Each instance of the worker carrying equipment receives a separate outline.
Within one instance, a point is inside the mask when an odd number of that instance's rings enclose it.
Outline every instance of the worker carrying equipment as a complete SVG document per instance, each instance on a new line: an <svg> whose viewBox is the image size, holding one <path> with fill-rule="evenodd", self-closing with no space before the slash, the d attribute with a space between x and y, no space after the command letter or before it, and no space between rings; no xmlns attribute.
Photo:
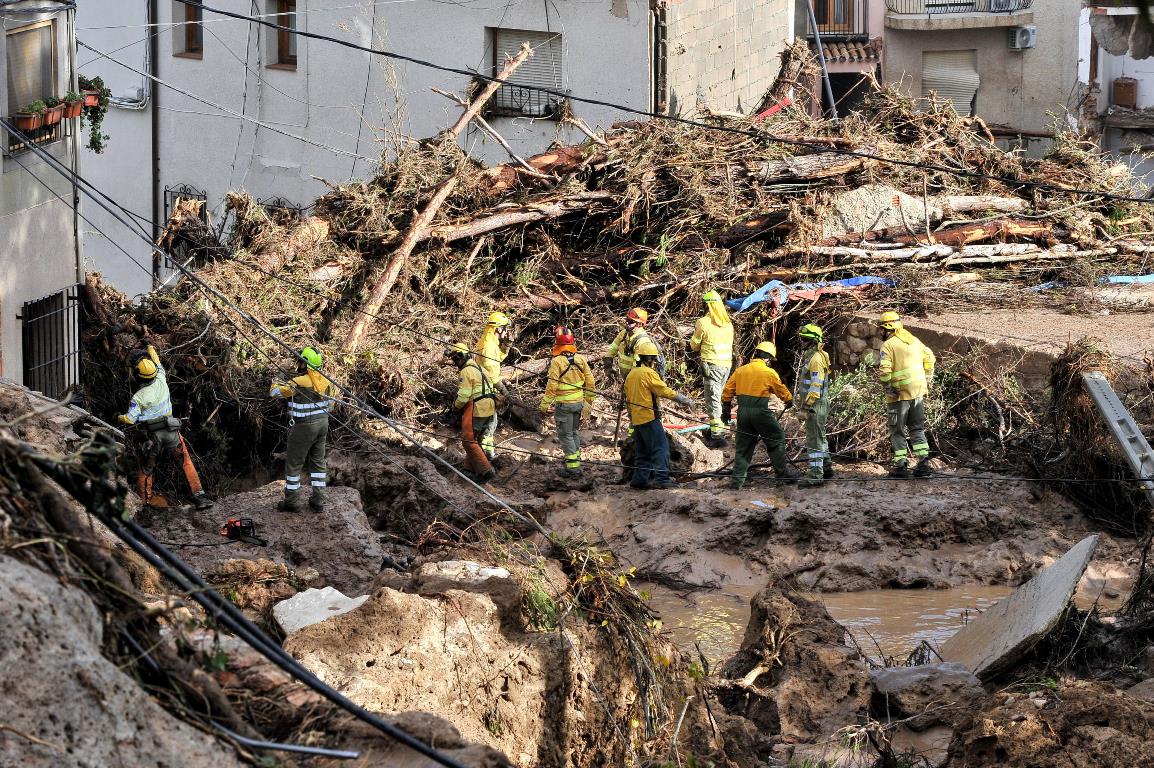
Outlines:
<svg viewBox="0 0 1154 768"><path fill-rule="evenodd" d="M495 456L494 439L497 427L496 394L493 384L477 361L471 358L469 348L464 343L456 343L446 352L446 356L459 371L459 386L452 410L460 414L460 432L465 455L465 468L478 483L485 483L497 476L489 460Z"/></svg>
<svg viewBox="0 0 1154 768"><path fill-rule="evenodd" d="M299 512L302 483L302 472L306 472L311 492L308 505L315 512L322 512L326 503L327 469L326 455L330 413L333 403L331 383L320 371L324 361L321 355L314 347L305 347L299 354L297 365L297 376L287 383L274 381L270 387L270 397L288 400L288 432L285 459L285 479L284 500L277 506L280 511Z"/></svg>
<svg viewBox="0 0 1154 768"><path fill-rule="evenodd" d="M164 368L154 346L148 342L146 350L137 350L132 357L135 378L141 386L132 397L127 413L118 416L119 423L139 426L146 436L138 471L137 490L146 507L156 509L169 507L168 501L162 494L154 494L154 474L161 456L167 453L182 470L191 492L195 509L207 509L213 505L205 494L198 474L181 433L181 420L172 417L171 397Z"/></svg>
<svg viewBox="0 0 1154 768"><path fill-rule="evenodd" d="M903 326L897 312L889 311L882 314L878 321L886 338L880 351L879 378L884 388L887 405L887 422L893 449L893 465L889 474L894 477L910 478L909 457L910 451L919 459L912 475L919 477L930 476L929 447L925 429L925 398L932 383L935 361L934 353Z"/></svg>
<svg viewBox="0 0 1154 768"><path fill-rule="evenodd" d="M589 417L596 394L594 379L587 360L577 352L574 335L568 327L558 326L555 330L555 342L551 353L552 357L547 375L547 387L540 403L540 412L545 413L553 410L560 445L564 454L564 465L560 473L564 478L576 478L581 476L581 449L578 431L581 419Z"/></svg>
<svg viewBox="0 0 1154 768"><path fill-rule="evenodd" d="M648 320L648 312L642 308L633 308L626 313L624 329L619 332L603 354L603 359L610 367L615 359L617 370L624 378L636 366L638 354L638 345L645 340L656 345L644 327ZM664 376L664 358L658 347L655 368L660 376Z"/></svg>
<svg viewBox="0 0 1154 768"><path fill-rule="evenodd" d="M707 313L696 320L694 333L690 341L691 350L700 355L705 402L709 415L709 438L706 443L715 448L725 447L727 443L725 429L721 419L722 404L721 394L732 368L732 354L734 338L734 329L718 291L710 290L702 296Z"/></svg>
<svg viewBox="0 0 1154 768"><path fill-rule="evenodd" d="M636 446L635 466L629 487L640 489L676 487L669 476L669 447L658 405L658 398L670 399L682 406L692 407L692 399L669 388L656 369L659 351L652 341L645 339L636 344L637 364L631 369L624 383L624 395L628 408Z"/></svg>
<svg viewBox="0 0 1154 768"><path fill-rule="evenodd" d="M799 487L813 487L823 485L825 480L833 477L826 428L830 405L829 380L831 365L830 357L823 347L823 331L818 325L808 324L800 329L798 335L804 346L801 362L800 374L793 397L805 416L805 446L808 456L808 469L806 477L799 482Z"/></svg>
<svg viewBox="0 0 1154 768"><path fill-rule="evenodd" d="M512 325L510 319L502 312L491 312L488 317L486 324L474 348L474 359L485 373L491 385L502 397L508 392L502 380L501 365L508 356L511 346Z"/></svg>
<svg viewBox="0 0 1154 768"><path fill-rule="evenodd" d="M777 418L769 408L769 395L776 395L789 407L793 397L769 363L777 356L776 346L771 342L758 343L752 361L738 368L727 381L722 394L723 410L722 419L727 424L731 423L733 403L737 402L738 410L736 429L736 452L729 487L737 491L744 486L752 458L759 440L763 441L776 477L785 482L795 481L800 476L787 462L785 450L785 434Z"/></svg>

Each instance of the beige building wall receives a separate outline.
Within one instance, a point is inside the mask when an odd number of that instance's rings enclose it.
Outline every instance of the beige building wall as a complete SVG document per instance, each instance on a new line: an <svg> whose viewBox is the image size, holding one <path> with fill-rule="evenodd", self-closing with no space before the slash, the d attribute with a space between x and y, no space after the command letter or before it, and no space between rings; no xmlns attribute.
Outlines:
<svg viewBox="0 0 1154 768"><path fill-rule="evenodd" d="M1046 112L1056 113L1065 122L1067 109L1076 109L1074 88L1077 82L1079 51L1077 10L1063 0L1034 0L1032 7L1033 23L1037 28L1037 44L1035 48L1020 52L1009 50L1005 26L942 31L885 29L884 77L889 84L901 82L903 91L915 96L921 96L922 52L975 49L980 83L977 98L977 114L991 124L1026 131L1046 131L1054 121Z"/></svg>
<svg viewBox="0 0 1154 768"><path fill-rule="evenodd" d="M669 97L668 111L672 114L693 115L701 105L714 109L751 111L779 72L781 52L792 38L794 26L794 2L790 0L686 0L670 4L666 12L667 28L667 77Z"/></svg>

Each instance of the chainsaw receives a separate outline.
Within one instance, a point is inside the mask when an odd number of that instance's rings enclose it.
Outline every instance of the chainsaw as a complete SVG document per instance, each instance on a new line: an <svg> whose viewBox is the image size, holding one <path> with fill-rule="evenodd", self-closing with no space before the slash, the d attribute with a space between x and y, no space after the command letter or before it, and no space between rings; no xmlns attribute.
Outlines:
<svg viewBox="0 0 1154 768"><path fill-rule="evenodd" d="M239 541L263 547L269 543L256 535L256 524L251 518L229 518L219 531L220 535L230 540Z"/></svg>

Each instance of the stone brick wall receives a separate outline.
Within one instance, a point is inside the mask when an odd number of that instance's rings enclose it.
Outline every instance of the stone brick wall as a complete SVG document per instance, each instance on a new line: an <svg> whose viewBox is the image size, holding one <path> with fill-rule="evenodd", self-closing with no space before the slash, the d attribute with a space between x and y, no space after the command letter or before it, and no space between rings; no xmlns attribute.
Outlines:
<svg viewBox="0 0 1154 768"><path fill-rule="evenodd" d="M779 72L779 55L793 35L793 0L674 0L667 9L669 111L674 114L693 115L701 104L714 109L748 111L753 109Z"/></svg>
<svg viewBox="0 0 1154 768"><path fill-rule="evenodd" d="M837 338L835 345L836 353L832 362L838 367L849 368L854 368L864 361L871 365L877 364L878 353L883 343L883 338L877 325L869 321L850 322L846 327L844 333Z"/></svg>

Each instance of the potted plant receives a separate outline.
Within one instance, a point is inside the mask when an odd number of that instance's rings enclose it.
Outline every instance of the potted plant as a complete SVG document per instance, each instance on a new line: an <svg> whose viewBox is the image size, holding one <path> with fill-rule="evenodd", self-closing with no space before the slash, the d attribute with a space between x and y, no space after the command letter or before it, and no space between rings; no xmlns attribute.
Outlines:
<svg viewBox="0 0 1154 768"><path fill-rule="evenodd" d="M102 124L107 112L111 92L109 88L105 87L103 80L99 76L89 79L83 76L79 76L79 85L85 96L85 100L81 116L81 126L83 130L86 120L88 124L89 138L86 147L98 154L104 150L104 142L110 137L102 132ZM89 96L92 92L96 94L96 104L90 103Z"/></svg>
<svg viewBox="0 0 1154 768"><path fill-rule="evenodd" d="M43 101L37 100L19 109L16 115L16 127L21 131L26 133L42 127L46 106Z"/></svg>
<svg viewBox="0 0 1154 768"><path fill-rule="evenodd" d="M48 96L43 99L46 108L44 114L44 126L57 125L63 117L65 107L59 98L52 96Z"/></svg>
<svg viewBox="0 0 1154 768"><path fill-rule="evenodd" d="M85 97L72 91L70 91L61 98L65 105L64 118L69 119L80 116L84 106Z"/></svg>

